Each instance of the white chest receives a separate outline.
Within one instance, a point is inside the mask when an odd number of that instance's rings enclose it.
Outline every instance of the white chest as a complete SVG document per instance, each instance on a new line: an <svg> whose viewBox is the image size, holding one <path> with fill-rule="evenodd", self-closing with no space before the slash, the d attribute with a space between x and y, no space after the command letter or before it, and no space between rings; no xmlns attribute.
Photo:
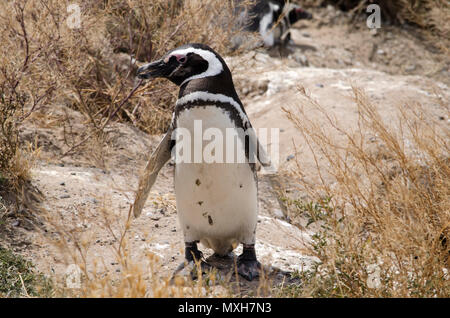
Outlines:
<svg viewBox="0 0 450 318"><path fill-rule="evenodd" d="M207 162L203 161L177 163L175 170L175 188L178 214L184 231L194 239L215 238L235 238L239 240L244 236L254 231L256 225L257 209L257 184L254 173L248 163L239 163L215 162ZM213 149L216 155L222 149L224 160L230 147L227 143L226 137L226 131L235 129L235 125L226 112L218 107L209 106L186 109L179 114L176 124L178 128L184 129L184 133L190 132L191 136L191 158L195 159L195 154L200 152L196 147L202 144L203 156ZM213 129L217 132L222 131L224 139L221 146L219 141L215 147L208 147L211 143L213 138L208 139L207 129ZM244 150L242 142L239 138L235 138L233 146L237 153ZM201 121L201 132L198 128L194 121ZM219 134L215 134L214 138L218 138Z"/></svg>

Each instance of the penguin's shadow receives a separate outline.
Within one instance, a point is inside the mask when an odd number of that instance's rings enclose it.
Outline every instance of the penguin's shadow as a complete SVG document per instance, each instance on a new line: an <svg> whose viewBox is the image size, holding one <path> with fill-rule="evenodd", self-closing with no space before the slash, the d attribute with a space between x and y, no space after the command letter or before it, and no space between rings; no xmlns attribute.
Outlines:
<svg viewBox="0 0 450 318"><path fill-rule="evenodd" d="M260 276L250 281L247 280L237 274L237 256L232 252L225 257L221 257L213 254L204 260L215 269L218 275L225 284L229 283L235 292L245 295L254 294L252 295L261 294L258 296L267 296L265 291L260 288L263 285L271 289L275 287L283 285L283 286L300 283L300 279L292 276L292 272L285 271L279 268L270 265L262 264L262 270Z"/></svg>

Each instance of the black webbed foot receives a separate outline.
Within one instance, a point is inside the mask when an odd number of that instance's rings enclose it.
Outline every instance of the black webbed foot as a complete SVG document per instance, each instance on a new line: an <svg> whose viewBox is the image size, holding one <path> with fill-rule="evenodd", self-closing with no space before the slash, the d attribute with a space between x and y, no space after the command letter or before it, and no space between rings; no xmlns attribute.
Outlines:
<svg viewBox="0 0 450 318"><path fill-rule="evenodd" d="M240 275L251 282L255 277L259 277L261 269L261 264L257 261L254 245L249 245L243 244L243 253L238 257L237 264L237 270Z"/></svg>
<svg viewBox="0 0 450 318"><path fill-rule="evenodd" d="M211 270L212 266L203 260L202 261L203 256L202 252L198 250L197 246L197 242L185 242L185 261L178 266L173 275L174 276L180 275L182 276L186 276L190 275L193 280L198 279L199 268L202 274L204 274ZM200 266L200 268L197 267Z"/></svg>

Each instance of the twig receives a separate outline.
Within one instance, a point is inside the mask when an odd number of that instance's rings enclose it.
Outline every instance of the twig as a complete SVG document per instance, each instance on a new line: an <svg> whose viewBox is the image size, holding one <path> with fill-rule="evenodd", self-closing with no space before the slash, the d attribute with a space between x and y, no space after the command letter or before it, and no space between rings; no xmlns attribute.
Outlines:
<svg viewBox="0 0 450 318"><path fill-rule="evenodd" d="M141 78L139 81L126 97L117 107L109 116L99 129L100 131L103 130L110 121L112 118L121 108L132 96L141 85L143 81ZM61 155L60 159L64 157L75 149L83 144L92 137L94 133L92 132L86 137L82 140L73 146L68 150Z"/></svg>
<svg viewBox="0 0 450 318"><path fill-rule="evenodd" d="M23 288L26 296L27 298L31 298L29 294L28 293L23 280L21 275L19 272L19 277Z"/></svg>
<svg viewBox="0 0 450 318"><path fill-rule="evenodd" d="M33 104L29 111L19 119L20 122L24 121L27 118L35 111L37 106L43 99L48 97L52 92L55 89L52 87L50 87L40 96L36 98L33 102Z"/></svg>

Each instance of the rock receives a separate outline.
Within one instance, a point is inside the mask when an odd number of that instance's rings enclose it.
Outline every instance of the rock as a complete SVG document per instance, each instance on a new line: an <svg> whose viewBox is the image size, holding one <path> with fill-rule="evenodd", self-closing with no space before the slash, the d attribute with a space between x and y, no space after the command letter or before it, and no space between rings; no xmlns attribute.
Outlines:
<svg viewBox="0 0 450 318"><path fill-rule="evenodd" d="M157 211L163 215L167 214L166 213L166 208L161 208Z"/></svg>
<svg viewBox="0 0 450 318"><path fill-rule="evenodd" d="M410 65L405 67L405 71L407 72L411 72L415 70L416 70L416 65L412 64Z"/></svg>
<svg viewBox="0 0 450 318"><path fill-rule="evenodd" d="M61 196L60 195L60 199L65 199L70 198L70 195L66 194L65 194Z"/></svg>
<svg viewBox="0 0 450 318"><path fill-rule="evenodd" d="M303 66L309 66L309 62L306 56L305 55L298 52L295 53L291 55L292 59L298 63L299 64Z"/></svg>
<svg viewBox="0 0 450 318"><path fill-rule="evenodd" d="M286 161L289 161L295 158L295 156L291 154L292 155L287 156Z"/></svg>
<svg viewBox="0 0 450 318"><path fill-rule="evenodd" d="M284 217L284 216L283 212L279 209L274 209L272 212L275 217L281 219L285 218Z"/></svg>

